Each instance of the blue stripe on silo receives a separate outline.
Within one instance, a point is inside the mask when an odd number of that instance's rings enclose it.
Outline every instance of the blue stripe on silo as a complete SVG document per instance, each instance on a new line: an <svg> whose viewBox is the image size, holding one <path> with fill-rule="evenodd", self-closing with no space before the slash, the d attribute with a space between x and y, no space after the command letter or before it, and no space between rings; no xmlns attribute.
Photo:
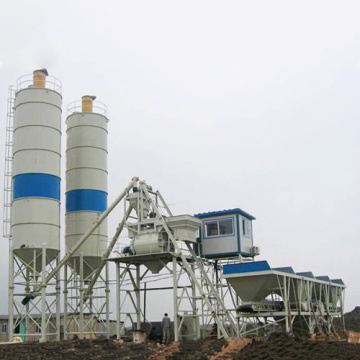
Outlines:
<svg viewBox="0 0 360 360"><path fill-rule="evenodd" d="M60 200L60 178L56 176L47 174L37 173L29 173L27 174L20 174L13 177L13 199L38 197L41 198L49 198L57 200Z"/></svg>
<svg viewBox="0 0 360 360"><path fill-rule="evenodd" d="M107 208L107 193L103 191L95 190L80 189L78 190L73 190L66 193L66 212L85 211L89 211L104 212Z"/></svg>

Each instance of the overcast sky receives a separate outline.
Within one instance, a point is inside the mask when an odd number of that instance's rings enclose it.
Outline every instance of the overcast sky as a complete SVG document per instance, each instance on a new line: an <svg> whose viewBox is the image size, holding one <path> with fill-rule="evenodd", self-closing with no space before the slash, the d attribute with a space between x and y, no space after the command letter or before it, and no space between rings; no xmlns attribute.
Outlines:
<svg viewBox="0 0 360 360"><path fill-rule="evenodd" d="M107 1L2 0L0 15L0 109L3 121L0 138L4 144L6 118L7 88L23 75L44 67L63 83L63 135L68 104L86 94L93 94L109 108L109 201L113 200L136 174L161 191L175 214L220 210L239 207L258 218L253 224L255 244L261 248L261 259L267 259L271 267L292 266L296 272L311 270L316 275L327 275L331 278L342 278L347 285L346 311L360 304L359 270L360 240L360 173L359 166L360 144L360 48L359 1L342 0L336 1L255 0ZM7 240L4 238L0 261L0 313L7 313L6 301L8 270ZM109 219L109 237L114 233L117 219ZM0 159L5 158L3 145L0 149ZM0 160L0 169L3 174L4 162Z"/></svg>

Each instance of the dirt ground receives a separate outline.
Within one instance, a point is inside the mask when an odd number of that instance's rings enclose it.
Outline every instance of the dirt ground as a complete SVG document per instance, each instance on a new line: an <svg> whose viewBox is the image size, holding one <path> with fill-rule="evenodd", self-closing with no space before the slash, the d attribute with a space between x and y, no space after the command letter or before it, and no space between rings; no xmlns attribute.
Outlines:
<svg viewBox="0 0 360 360"><path fill-rule="evenodd" d="M159 346L152 342L141 344L119 343L115 340L75 340L70 341L39 343L26 343L0 346L0 359L15 360L66 359L70 360L77 359L125 359L130 360L153 359L164 359L163 346ZM360 344L350 344L346 342L339 342L300 340L293 340L279 336L274 336L271 340L252 344L240 351L228 354L221 359L238 360L242 359L251 360L305 359L309 360L348 359L360 359ZM181 344L179 351L165 357L166 360L197 359L210 359L214 352L210 350L222 351L220 346L214 347L215 342L206 341L189 341Z"/></svg>
<svg viewBox="0 0 360 360"><path fill-rule="evenodd" d="M112 340L74 340L72 341L50 342L42 343L32 342L8 345L0 345L0 359L19 360L61 359L67 360L94 359L147 359L153 355L158 351L155 344L138 344L126 343L122 344Z"/></svg>
<svg viewBox="0 0 360 360"><path fill-rule="evenodd" d="M187 341L178 345L171 355L170 347L149 342L143 344L123 343L116 340L104 340L78 340L42 343L34 342L4 345L0 345L0 360L23 360L62 359L66 360L95 359L114 359L139 360L143 359L160 360L210 360L214 354L219 353L226 344L225 340L212 341L208 340ZM311 360L327 360L334 359L339 360L344 359L353 360L360 359L360 344L351 344L344 341L318 341L295 339L291 339L283 334L275 334L265 341L254 343L241 350L235 350L223 355L217 355L223 360L298 360L302 359ZM356 307L353 311L345 314L346 330L360 331L360 307Z"/></svg>
<svg viewBox="0 0 360 360"><path fill-rule="evenodd" d="M357 306L350 312L344 314L345 324L346 329L352 331L360 332L360 307L358 306ZM340 322L336 319L335 318L334 322L339 328L340 326Z"/></svg>
<svg viewBox="0 0 360 360"><path fill-rule="evenodd" d="M301 359L313 360L344 359L360 359L360 344L351 344L344 341L325 341L297 340L287 339L282 336L276 336L268 342L261 342L250 345L237 354L233 354L230 359L237 360L256 360Z"/></svg>

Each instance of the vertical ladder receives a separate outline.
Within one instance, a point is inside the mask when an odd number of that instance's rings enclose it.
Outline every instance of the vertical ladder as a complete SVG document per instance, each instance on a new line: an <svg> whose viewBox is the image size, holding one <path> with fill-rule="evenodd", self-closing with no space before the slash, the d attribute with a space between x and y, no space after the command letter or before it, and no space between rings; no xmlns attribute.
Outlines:
<svg viewBox="0 0 360 360"><path fill-rule="evenodd" d="M14 122L15 90L13 86L9 86L8 91L7 114L6 127L5 150L5 159L4 182L3 219L3 237L7 238L11 238L11 217L12 195L12 184L13 162L13 144Z"/></svg>

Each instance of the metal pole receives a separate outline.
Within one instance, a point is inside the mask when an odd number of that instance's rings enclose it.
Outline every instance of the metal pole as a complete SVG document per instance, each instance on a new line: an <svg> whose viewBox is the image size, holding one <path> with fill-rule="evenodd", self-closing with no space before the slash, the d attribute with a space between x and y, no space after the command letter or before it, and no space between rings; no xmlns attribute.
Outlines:
<svg viewBox="0 0 360 360"><path fill-rule="evenodd" d="M310 285L310 281L308 280L306 280L305 285L306 283L307 295L308 293L307 301L308 311L310 311L310 315L308 316L308 320L311 327L310 330L311 333L313 333L315 328L315 322L312 315L312 289Z"/></svg>
<svg viewBox="0 0 360 360"><path fill-rule="evenodd" d="M42 251L42 293L41 304L42 304L41 308L42 312L41 317L41 342L46 342L46 244L43 244Z"/></svg>
<svg viewBox="0 0 360 360"><path fill-rule="evenodd" d="M36 283L38 275L37 272L36 268L37 264L37 253L36 255L37 250L35 248L33 251L33 273L35 281Z"/></svg>
<svg viewBox="0 0 360 360"><path fill-rule="evenodd" d="M14 275L15 277L14 270L14 256L12 248L11 239L9 242L10 251L9 249L9 287L8 304L9 322L8 331L9 341L12 341L13 336L14 332L14 318L13 314L14 304Z"/></svg>
<svg viewBox="0 0 360 360"><path fill-rule="evenodd" d="M191 287L192 299L192 303L193 319L197 319L196 297L196 288L194 282L191 278ZM199 338L200 338L200 330L199 323L200 322L196 321L196 337ZM193 272L195 275L195 265L194 262L191 266Z"/></svg>
<svg viewBox="0 0 360 360"><path fill-rule="evenodd" d="M240 337L240 319L237 315L236 319L237 321L237 337ZM238 308L239 304L239 296L236 294L235 293L236 301L235 299L236 304L236 308Z"/></svg>
<svg viewBox="0 0 360 360"><path fill-rule="evenodd" d="M147 292L146 291L147 284L145 281L144 286L144 297L143 302L144 300L144 305L143 320L145 324L146 321L146 296Z"/></svg>
<svg viewBox="0 0 360 360"><path fill-rule="evenodd" d="M60 289L61 291L60 284L60 268L59 270L56 277L56 321L57 339L59 342L61 338L60 329ZM56 265L58 265L59 259L59 254L56 259Z"/></svg>
<svg viewBox="0 0 360 360"><path fill-rule="evenodd" d="M170 209L164 199L159 191L156 192L157 195L160 199L163 204L169 215L169 216L173 216L173 215Z"/></svg>
<svg viewBox="0 0 360 360"><path fill-rule="evenodd" d="M344 287L341 291L340 303L341 309L341 316L343 328L343 332L344 331L346 330L345 323L344 312L345 296L345 290Z"/></svg>
<svg viewBox="0 0 360 360"><path fill-rule="evenodd" d="M63 318L64 324L64 340L67 340L67 325L68 327L67 321L68 315L67 311L68 307L68 280L67 273L68 265L67 263L64 267L64 288L63 292L64 298L64 320Z"/></svg>
<svg viewBox="0 0 360 360"><path fill-rule="evenodd" d="M289 333L289 316L290 318L289 309L288 295L286 278L284 275L283 280L283 288L284 286L283 295L283 300L285 308L285 310L287 314L285 317L285 320L286 332Z"/></svg>
<svg viewBox="0 0 360 360"><path fill-rule="evenodd" d="M201 325L204 326L205 324L204 304L204 299L205 298L201 297ZM202 338L203 339L205 339L205 328L202 328L201 332ZM201 286L203 289L204 283L203 278L201 275ZM206 325L208 325L207 323Z"/></svg>
<svg viewBox="0 0 360 360"><path fill-rule="evenodd" d="M218 260L215 260L214 264L215 278L215 288L217 293L219 293L219 286L218 265ZM221 312L220 310L220 306L219 302L217 302L215 303L215 307L217 314L218 317ZM220 331L219 327L217 327L218 337L219 339L220 335Z"/></svg>
<svg viewBox="0 0 360 360"><path fill-rule="evenodd" d="M110 299L109 295L110 291L109 284L109 265L107 261L105 268L105 272L106 290L105 288L106 296L106 306L105 304L106 310L106 325L107 329L106 334L106 338L109 339L110 337L110 324L109 313Z"/></svg>
<svg viewBox="0 0 360 360"><path fill-rule="evenodd" d="M177 265L176 256L173 256L172 260L173 264L173 297L174 317L174 339L176 342L179 341L179 337L178 320L178 315L177 296Z"/></svg>
<svg viewBox="0 0 360 360"><path fill-rule="evenodd" d="M136 265L136 306L137 324L137 330L141 330L141 302L140 295L140 265Z"/></svg>
<svg viewBox="0 0 360 360"><path fill-rule="evenodd" d="M116 262L116 321L117 319L116 327L117 339L120 339L120 330L121 322L120 324L121 319L120 315L120 263L118 262Z"/></svg>
<svg viewBox="0 0 360 360"><path fill-rule="evenodd" d="M79 287L80 295L80 317L79 321L80 333L80 339L83 339L84 337L84 318L83 307L84 303L83 299L84 291L84 267L83 256L83 252L80 252L80 260L79 258L80 264L79 263L80 269L80 289Z"/></svg>
<svg viewBox="0 0 360 360"><path fill-rule="evenodd" d="M25 323L25 341L28 340L29 340L29 335L30 323L29 312L30 306L29 302L28 302L25 307L26 308ZM27 263L26 265L26 269L25 273L26 278L25 280L26 284L25 289L25 295L28 296L30 292L30 286L29 277L30 273L29 268Z"/></svg>
<svg viewBox="0 0 360 360"><path fill-rule="evenodd" d="M293 335L293 324L292 311L290 302L291 286L291 278L288 279L287 288L287 295L289 300L288 301L289 319L289 330L291 335Z"/></svg>

